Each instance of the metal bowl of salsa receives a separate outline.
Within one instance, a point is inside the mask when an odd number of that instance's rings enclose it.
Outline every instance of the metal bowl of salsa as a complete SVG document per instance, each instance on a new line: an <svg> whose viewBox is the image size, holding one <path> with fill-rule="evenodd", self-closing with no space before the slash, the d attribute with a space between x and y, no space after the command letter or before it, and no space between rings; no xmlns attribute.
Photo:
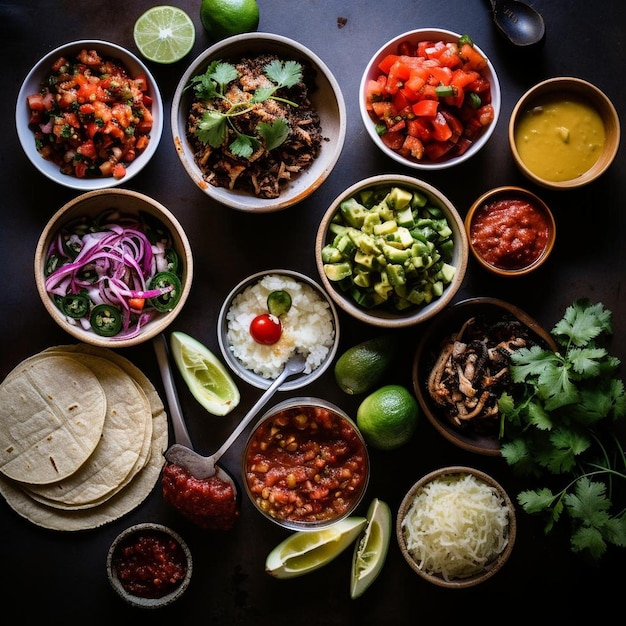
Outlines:
<svg viewBox="0 0 626 626"><path fill-rule="evenodd" d="M518 276L527 274L537 269L545 263L554 247L556 236L556 225L553 215L546 203L534 193L519 187L506 186L493 189L480 196L471 206L465 218L465 226L470 250L478 263L484 268L495 274L503 276Z"/></svg>
<svg viewBox="0 0 626 626"><path fill-rule="evenodd" d="M315 397L300 397L286 400L274 406L261 417L252 431L245 446L242 471L245 491L258 511L268 519L290 530L317 529L328 526L352 514L364 496L369 481L370 467L366 444L356 424L344 411L330 402Z"/></svg>

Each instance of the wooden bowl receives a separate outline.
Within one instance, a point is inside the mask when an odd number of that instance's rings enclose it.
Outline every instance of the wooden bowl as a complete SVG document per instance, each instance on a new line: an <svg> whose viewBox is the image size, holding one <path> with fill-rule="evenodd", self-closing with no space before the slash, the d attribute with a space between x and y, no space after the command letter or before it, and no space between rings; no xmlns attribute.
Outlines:
<svg viewBox="0 0 626 626"><path fill-rule="evenodd" d="M543 81L529 89L517 102L510 117L508 132L510 148L518 168L531 181L546 188L557 190L567 190L582 187L597 179L609 168L617 153L620 141L620 121L615 107L607 96L596 86L584 80L573 77L557 77ZM565 101L582 103L591 107L600 117L603 137L591 134L589 130L578 130L574 119L552 118L542 113L545 125L532 135L520 133L520 120L529 115L537 115L556 99L560 104ZM576 151L581 150L583 146L594 145L594 152L588 155L590 160L571 173L557 168ZM543 141L540 146L541 154L548 156L549 170L527 155L523 158L521 141ZM561 137L557 144L545 143L549 137ZM591 165L592 154L598 159Z"/></svg>
<svg viewBox="0 0 626 626"><path fill-rule="evenodd" d="M515 543L517 525L514 505L504 488L488 474L473 468L461 466L450 466L433 471L419 479L410 489L404 497L399 508L396 521L396 536L402 555L412 570L425 580L437 586L450 589L461 589L475 586L489 579L502 569L512 552ZM430 570L425 562L419 563L409 549L405 529L407 515L417 496L423 493L424 489L433 482L463 479L468 474L477 480L479 486L471 485L472 489L482 488L484 484L492 489L501 502L502 507L506 508L501 551L483 564L476 563L477 570L470 574L453 576L445 561L441 565L441 571ZM437 544L437 529L428 525L434 523L434 517L420 525L427 538L432 530L435 535L431 540ZM444 498L451 498L450 503L453 508L461 506L463 498L448 494ZM446 519L445 527L448 527L452 520ZM447 531L442 524L441 532L445 535ZM468 524L466 515L464 527ZM446 546L442 545L439 549L444 550Z"/></svg>
<svg viewBox="0 0 626 626"><path fill-rule="evenodd" d="M428 380L440 354L443 342L459 331L465 322L471 318L483 319L489 324L495 324L502 321L504 315L509 315L523 324L528 330L531 338L542 345L556 351L557 347L549 333L541 327L539 323L518 307L499 299L487 297L478 297L458 302L439 315L422 334L415 353L412 372L413 388L422 411L428 420L445 439L464 450L488 456L500 456L500 446L498 435L498 421L489 424L467 421L457 424L446 409L433 400L428 390Z"/></svg>

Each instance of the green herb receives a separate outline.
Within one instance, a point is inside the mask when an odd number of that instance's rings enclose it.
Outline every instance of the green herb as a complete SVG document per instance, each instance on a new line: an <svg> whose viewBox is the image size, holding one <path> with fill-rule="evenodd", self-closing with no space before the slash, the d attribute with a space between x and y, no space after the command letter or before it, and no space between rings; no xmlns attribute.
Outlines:
<svg viewBox="0 0 626 626"><path fill-rule="evenodd" d="M264 140L267 149L271 150L281 145L288 137L290 128L286 120L278 118L272 123L262 122L257 125L256 130L258 137L241 132L234 122L235 118L251 111L256 104L272 99L297 107L296 103L275 95L279 89L291 87L302 81L302 68L300 63L293 61L282 61L275 59L264 66L263 70L266 77L274 83L270 86L257 88L250 98L233 101L226 95L228 85L239 78L239 73L233 65L220 61L213 61L203 75L193 77L190 82L197 98L206 102L213 100L223 100L229 105L222 110L212 109L204 112L198 123L196 134L199 140L215 148L222 146L228 137L229 127L236 136L228 147L235 155L246 158L252 155L262 145L259 137Z"/></svg>
<svg viewBox="0 0 626 626"><path fill-rule="evenodd" d="M602 342L612 334L611 314L601 303L592 304L586 299L574 301L551 332L559 348L557 353L537 346L519 349L512 353L511 375L514 382L521 385L522 394L503 394L498 403L502 414L503 456L516 473L534 477L544 483L561 482L557 491L548 486L520 492L517 499L524 511L531 514L540 513L547 517L545 533L552 531L562 515L569 518L571 530L570 545L573 552L587 552L593 559L600 559L610 544L626 547L626 512L623 489L626 485L626 455L619 438L618 429L626 412L626 396L623 382L618 377L619 360L608 353Z"/></svg>

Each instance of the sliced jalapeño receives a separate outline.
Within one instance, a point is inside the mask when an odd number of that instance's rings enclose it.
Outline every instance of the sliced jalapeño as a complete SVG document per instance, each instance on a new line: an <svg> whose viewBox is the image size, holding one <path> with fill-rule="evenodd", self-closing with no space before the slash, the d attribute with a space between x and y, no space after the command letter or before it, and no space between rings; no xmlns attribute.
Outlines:
<svg viewBox="0 0 626 626"><path fill-rule="evenodd" d="M117 335L120 331L122 327L122 319L120 311L114 306L106 304L101 304L94 307L90 316L90 321L93 331L97 334L101 336L109 337Z"/></svg>
<svg viewBox="0 0 626 626"><path fill-rule="evenodd" d="M159 296L154 297L150 299L150 304L157 310L161 312L171 311L176 305L180 299L182 288L181 282L177 275L171 272L163 271L154 275L149 284L149 289L157 289L166 290Z"/></svg>
<svg viewBox="0 0 626 626"><path fill-rule="evenodd" d="M88 314L90 306L90 301L88 297L85 293L68 293L61 299L61 309L64 314L71 318L78 319L84 317Z"/></svg>

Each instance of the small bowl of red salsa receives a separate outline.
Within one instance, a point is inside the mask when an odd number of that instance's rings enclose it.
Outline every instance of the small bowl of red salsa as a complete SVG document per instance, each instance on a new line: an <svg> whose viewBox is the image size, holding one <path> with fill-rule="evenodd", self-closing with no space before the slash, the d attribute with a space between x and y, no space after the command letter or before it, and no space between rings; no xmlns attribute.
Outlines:
<svg viewBox="0 0 626 626"><path fill-rule="evenodd" d="M300 397L283 401L268 411L260 418L249 437L244 450L242 472L245 491L258 511L268 519L290 530L318 529L332 524L352 514L363 498L368 484L370 469L368 452L363 437L353 420L340 408L322 399L310 397Z"/></svg>
<svg viewBox="0 0 626 626"><path fill-rule="evenodd" d="M546 203L534 193L519 187L507 186L493 189L483 194L472 204L465 218L465 225L470 249L474 257L481 266L500 276L515 276L524 275L535 270L545 263L554 246L556 237L556 224L552 213Z"/></svg>
<svg viewBox="0 0 626 626"><path fill-rule="evenodd" d="M175 531L164 525L153 523L140 523L127 528L118 535L109 548L106 564L109 580L116 593L124 600L133 606L147 608L156 608L169 605L180 597L189 585L192 573L192 556L187 544Z"/></svg>

